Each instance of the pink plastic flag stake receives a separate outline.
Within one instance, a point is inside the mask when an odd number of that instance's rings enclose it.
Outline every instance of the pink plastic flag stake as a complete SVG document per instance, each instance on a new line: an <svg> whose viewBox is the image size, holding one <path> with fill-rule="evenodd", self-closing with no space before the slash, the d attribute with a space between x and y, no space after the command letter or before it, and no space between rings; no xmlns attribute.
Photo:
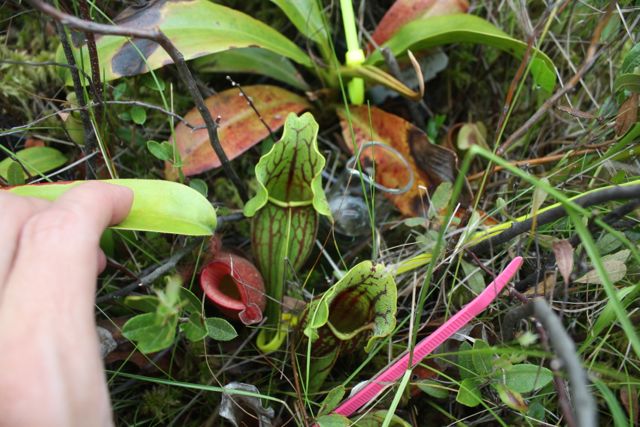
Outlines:
<svg viewBox="0 0 640 427"><path fill-rule="evenodd" d="M498 295L519 269L523 261L521 257L516 257L509 264L503 272L492 282L473 300L430 335L422 340L416 345L413 353L412 368L418 364L429 354L441 344L486 309L489 305ZM409 367L410 354L407 350L397 361L379 373L360 390L335 409L334 413L348 417L364 405L370 402L385 388L400 379Z"/></svg>

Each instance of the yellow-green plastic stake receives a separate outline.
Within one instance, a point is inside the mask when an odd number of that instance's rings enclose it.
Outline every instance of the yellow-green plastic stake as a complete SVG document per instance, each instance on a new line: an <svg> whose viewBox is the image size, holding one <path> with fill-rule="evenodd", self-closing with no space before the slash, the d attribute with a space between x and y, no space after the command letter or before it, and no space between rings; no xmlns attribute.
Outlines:
<svg viewBox="0 0 640 427"><path fill-rule="evenodd" d="M347 52L345 58L347 67L358 67L364 62L365 58L364 52L359 46L352 3L351 0L340 0L340 4L341 8L347 46ZM364 102L364 93L365 87L363 78L352 78L347 85L348 92L351 103L355 105L362 105Z"/></svg>

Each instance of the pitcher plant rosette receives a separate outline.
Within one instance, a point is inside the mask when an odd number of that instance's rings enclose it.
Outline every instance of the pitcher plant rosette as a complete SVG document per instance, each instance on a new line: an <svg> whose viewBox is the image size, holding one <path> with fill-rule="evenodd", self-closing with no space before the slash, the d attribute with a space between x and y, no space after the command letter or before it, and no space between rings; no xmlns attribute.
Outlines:
<svg viewBox="0 0 640 427"><path fill-rule="evenodd" d="M332 219L329 206L321 184L321 173L325 165L325 159L319 151L317 143L318 124L309 112L299 117L291 112L286 120L282 138L276 142L268 153L262 156L255 169L258 186L257 194L245 204L244 215L252 217L251 238L255 261L265 280L268 299L267 306L267 327L263 328L258 338L258 346L265 351L272 351L278 348L287 330L281 323L281 304L288 279L300 269L310 254L316 236L320 214Z"/></svg>

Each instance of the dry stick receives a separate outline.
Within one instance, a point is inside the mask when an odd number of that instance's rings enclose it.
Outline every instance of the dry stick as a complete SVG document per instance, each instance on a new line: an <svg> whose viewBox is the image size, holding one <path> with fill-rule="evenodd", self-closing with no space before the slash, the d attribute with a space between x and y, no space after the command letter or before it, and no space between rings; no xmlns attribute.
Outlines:
<svg viewBox="0 0 640 427"><path fill-rule="evenodd" d="M521 222L513 223L511 227L502 232L483 241L472 247L471 250L477 254L481 254L500 244L505 243L522 233L530 231L534 220L535 220L538 227L564 217L567 213L564 206L559 206ZM582 207L586 207L614 200L631 199L640 199L640 185L630 185L630 186L607 188L584 195L572 201Z"/></svg>
<svg viewBox="0 0 640 427"><path fill-rule="evenodd" d="M61 23L56 22L56 29L60 39L67 62L71 65L70 71L72 78L74 90L77 100L78 105L82 108L80 114L85 138L85 142L83 148L83 155L86 156L95 150L96 142L96 138L88 111L85 109L86 105L86 101L84 95L83 88L70 44L66 33ZM87 178L92 179L96 177L96 174L94 162L89 158L87 158L85 174Z"/></svg>
<svg viewBox="0 0 640 427"><path fill-rule="evenodd" d="M567 83L563 88L559 90L552 96L518 129L497 149L497 154L501 155L516 141L520 138L562 97L576 86L595 62L600 52L596 52L596 46L600 39L601 34L611 15L612 9L611 4L604 17L599 21L592 38L584 61L580 68L572 78Z"/></svg>
<svg viewBox="0 0 640 427"><path fill-rule="evenodd" d="M556 266L556 261L554 255L549 255L543 263L544 267L535 271L515 284L514 288L520 292L524 292L529 288L540 282L542 280L544 272ZM613 226L625 216L640 206L640 199L637 199L620 206L603 217L602 220L605 223ZM576 247L580 242L580 238L578 234L574 234L568 241L572 247ZM596 226L595 222L590 222L588 227L590 232L594 231Z"/></svg>
<svg viewBox="0 0 640 427"><path fill-rule="evenodd" d="M220 160L226 175L235 185L242 200L247 202L248 196L246 188L232 167L220 143L217 132L217 126L205 104L201 93L194 78L186 64L183 56L167 36L157 28L151 29L128 27L95 23L91 21L87 21L65 13L40 0L27 0L32 6L62 23L78 30L100 34L139 38L153 41L159 44L171 58L176 66L180 76L192 96L193 100L205 123L212 147Z"/></svg>
<svg viewBox="0 0 640 427"><path fill-rule="evenodd" d="M554 386L558 395L558 401L568 427L578 427L572 412L566 388L566 382L560 375L559 371L556 366L552 363L551 368L554 374L553 378ZM536 322L535 326L544 347L547 352L550 352L548 335L540 323ZM510 296L513 296L523 304L529 304L529 299L524 295L512 287L509 287ZM510 329L514 327L513 324L509 324ZM508 322L506 318L504 322Z"/></svg>
<svg viewBox="0 0 640 427"><path fill-rule="evenodd" d="M92 76L91 80L93 84L91 86L92 94L95 101L100 102L102 101L102 90L100 74L99 60L94 33L85 30L84 34L86 38ZM80 14L83 20L91 21L88 3L87 0L79 0L79 6ZM96 116L101 118L101 107L96 110Z"/></svg>
<svg viewBox="0 0 640 427"><path fill-rule="evenodd" d="M247 95L242 88L241 85L236 82L227 74L226 79L231 83L232 87L238 88L241 94L247 102L270 135L271 138L274 142L277 141L273 132L269 125L265 121L253 102L252 98Z"/></svg>
<svg viewBox="0 0 640 427"><path fill-rule="evenodd" d="M533 316L541 323L548 335L549 340L567 372L569 377L571 393L573 398L574 414L578 427L597 427L597 405L592 395L589 391L589 386L587 376L577 355L575 345L573 341L558 318L543 298L536 298L527 304L511 311L506 315L503 323L505 341L513 339L515 328L520 319Z"/></svg>
<svg viewBox="0 0 640 427"><path fill-rule="evenodd" d="M130 284L111 293L97 298L96 300L96 304L100 304L131 293L136 290L144 287L152 283L167 272L173 269L182 258L190 253L194 249L201 244L200 239L197 239L175 253L170 257L158 265L152 267L150 272L141 274L140 280L136 280Z"/></svg>

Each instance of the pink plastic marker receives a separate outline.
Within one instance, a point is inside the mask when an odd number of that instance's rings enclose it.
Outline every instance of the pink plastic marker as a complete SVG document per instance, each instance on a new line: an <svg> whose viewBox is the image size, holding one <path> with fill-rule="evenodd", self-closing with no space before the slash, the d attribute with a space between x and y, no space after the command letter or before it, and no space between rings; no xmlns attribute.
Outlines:
<svg viewBox="0 0 640 427"><path fill-rule="evenodd" d="M519 269L523 261L522 257L515 257L497 278L486 287L484 291L430 335L419 342L415 347L413 354L413 368L417 365L430 353L488 307ZM382 391L388 386L399 380L409 368L410 355L408 351L393 364L379 373L366 385L354 395L350 397L334 410L334 413L348 417L364 405L370 402Z"/></svg>

